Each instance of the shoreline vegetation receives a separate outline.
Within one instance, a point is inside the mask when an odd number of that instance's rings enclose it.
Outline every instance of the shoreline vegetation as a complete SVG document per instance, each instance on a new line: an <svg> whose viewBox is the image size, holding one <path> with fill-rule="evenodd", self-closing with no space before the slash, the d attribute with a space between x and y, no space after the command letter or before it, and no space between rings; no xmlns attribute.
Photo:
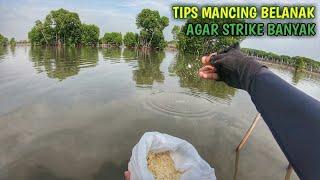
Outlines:
<svg viewBox="0 0 320 180"><path fill-rule="evenodd" d="M172 43L180 52L187 53L196 54L199 56L213 52L218 52L236 43L240 43L246 38L243 36L187 36L188 28L189 24L209 24L207 25L215 24L222 25L228 23L244 23L244 20L230 19L215 19L215 20L203 18L197 18L195 19L188 19L184 25L180 27L175 25L172 30L173 39ZM262 61L271 62L275 64L279 64L294 68L296 72L303 71L310 72L320 74L320 62L306 57L296 56L292 57L285 55L279 55L274 53L261 50L246 48L241 48L242 51L248 55L256 57L258 60Z"/></svg>
<svg viewBox="0 0 320 180"><path fill-rule="evenodd" d="M260 61L270 63L281 65L283 66L284 65L293 69L296 71L300 71L309 72L313 73L320 74L320 62L309 58L298 56L291 57L286 55L280 55L270 52L268 52L260 50L248 48L241 48L241 52L242 51L248 55L256 58Z"/></svg>
<svg viewBox="0 0 320 180"><path fill-rule="evenodd" d="M137 27L140 31L139 34L131 32L127 32L123 38L121 33L117 32L106 32L103 37L99 39L100 35L100 29L95 25L82 23L78 14L61 8L57 10L52 10L43 21L37 20L28 35L29 40L32 45L39 46L54 46L58 47L65 46L71 46L75 47L90 46L95 47L99 46L104 47L119 47L124 43L127 47L158 50L163 50L166 44L163 33L163 29L169 25L169 19L164 16L160 16L159 12L155 10L144 9L136 16L136 23Z"/></svg>
<svg viewBox="0 0 320 180"><path fill-rule="evenodd" d="M310 73L320 77L320 62L309 58L298 56L291 57L291 56L284 55L280 55L270 52L255 49L247 48L241 48L241 51L249 56L254 57L258 60L263 64L272 66L276 66L284 68L293 71ZM174 43L175 42L169 42L167 46L166 45L166 50L173 51L179 51L179 50Z"/></svg>
<svg viewBox="0 0 320 180"><path fill-rule="evenodd" d="M13 47L17 45L45 46L60 47L87 47L114 48L125 47L138 50L165 50L163 49L178 51L182 53L193 54L199 56L223 49L235 43L240 42L245 39L245 36L187 36L189 24L214 24L237 23L244 23L244 20L230 19L215 19L205 18L187 19L184 25L180 26L174 26L171 31L173 37L172 41L166 42L164 38L163 31L169 24L169 17L161 16L158 11L149 9L143 9L136 17L136 22L137 28L141 31L138 33L128 32L123 35L119 32L106 32L100 39L100 30L98 26L91 24L85 24L81 22L78 14L61 8L57 10L53 10L47 15L43 21L37 20L28 34L28 41L25 40L17 42L14 38L9 39L0 34L0 46L8 46ZM309 58L298 56L291 57L286 55L280 55L266 51L248 48L240 48L247 55L255 57L263 63L270 63L285 66L298 72L302 71L320 75L320 62Z"/></svg>

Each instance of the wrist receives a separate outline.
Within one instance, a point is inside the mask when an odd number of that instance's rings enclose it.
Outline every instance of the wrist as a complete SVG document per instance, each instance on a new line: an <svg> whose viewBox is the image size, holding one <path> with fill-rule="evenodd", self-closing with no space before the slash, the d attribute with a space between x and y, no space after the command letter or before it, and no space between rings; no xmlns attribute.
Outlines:
<svg viewBox="0 0 320 180"><path fill-rule="evenodd" d="M257 81L260 81L258 80L262 78L261 77L267 76L273 73L265 66L262 66L253 76L251 80L250 85L247 91L250 95L251 95L254 90L254 87Z"/></svg>

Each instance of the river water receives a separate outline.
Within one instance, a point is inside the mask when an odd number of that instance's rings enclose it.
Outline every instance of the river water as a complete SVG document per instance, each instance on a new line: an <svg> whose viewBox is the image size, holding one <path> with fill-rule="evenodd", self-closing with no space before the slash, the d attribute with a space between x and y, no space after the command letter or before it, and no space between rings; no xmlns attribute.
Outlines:
<svg viewBox="0 0 320 180"><path fill-rule="evenodd" d="M137 52L126 49L114 49L68 48L64 49L18 47L0 50L0 179L21 180L72 180L77 179L90 180L121 179L131 155L131 150L145 131L158 131L185 139L195 146L201 156L215 169L217 178L223 180L234 179L235 166L239 169L235 177L240 180L274 179L284 179L288 163L264 122L259 121L248 142L240 153L239 162L235 164L235 149L252 122L257 112L249 96L246 92L228 87L224 83L201 80L197 77L197 71L200 66L199 57L178 54L170 51L153 53ZM293 85L315 98L320 100L320 81L318 77L302 73L296 74L283 68L269 68L274 72ZM291 179L298 179L294 173Z"/></svg>

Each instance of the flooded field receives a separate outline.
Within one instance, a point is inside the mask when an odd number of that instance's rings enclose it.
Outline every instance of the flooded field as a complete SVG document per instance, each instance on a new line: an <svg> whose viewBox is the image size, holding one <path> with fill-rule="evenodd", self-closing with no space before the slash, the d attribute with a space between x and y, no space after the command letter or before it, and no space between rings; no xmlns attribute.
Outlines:
<svg viewBox="0 0 320 180"><path fill-rule="evenodd" d="M269 180L284 179L288 163L264 122L260 120L248 142L241 152L237 164L235 149L252 122L257 112L247 93L227 86L223 83L202 80L197 77L197 71L200 66L199 57L185 55L169 51L153 53L138 52L126 49L113 49L69 48L64 49L19 47L13 49L0 49L0 179L9 180L90 180L123 179L123 173L127 168L132 149L145 131L158 131L182 138L194 145L204 159L215 169L217 178L223 180L234 179L234 169L238 169L236 180L249 180L264 179ZM290 83L320 101L320 79L316 76L300 73L296 74L285 69L270 67L271 70ZM291 179L298 179L294 173Z"/></svg>

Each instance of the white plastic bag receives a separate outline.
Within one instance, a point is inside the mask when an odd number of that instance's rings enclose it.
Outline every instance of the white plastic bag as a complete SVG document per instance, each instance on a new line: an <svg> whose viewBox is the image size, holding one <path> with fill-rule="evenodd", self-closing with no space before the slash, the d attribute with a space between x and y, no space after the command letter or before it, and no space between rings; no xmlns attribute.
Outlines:
<svg viewBox="0 0 320 180"><path fill-rule="evenodd" d="M141 138L139 142L134 146L128 167L130 174L130 180L153 180L154 178L152 173L148 170L147 163L147 156L149 151L157 153L162 152L169 151L170 155L174 162L175 167L178 171L183 172L181 175L181 180L216 180L215 176L214 171L206 161L202 159L196 150L191 144L186 141L176 137L170 136L170 135L157 132L146 132Z"/></svg>

